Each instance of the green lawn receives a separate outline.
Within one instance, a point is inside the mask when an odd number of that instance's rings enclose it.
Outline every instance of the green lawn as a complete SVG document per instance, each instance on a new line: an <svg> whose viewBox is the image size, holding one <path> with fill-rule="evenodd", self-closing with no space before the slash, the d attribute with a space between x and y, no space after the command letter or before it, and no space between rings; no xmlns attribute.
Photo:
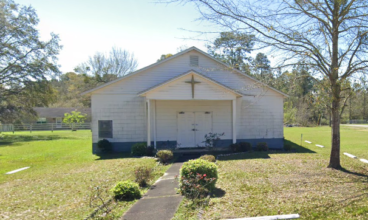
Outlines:
<svg viewBox="0 0 368 220"><path fill-rule="evenodd" d="M103 190L103 197L108 198L108 191L116 182L129 179L134 181L134 169L141 164L154 168L154 180L165 172L168 166L158 166L154 159L127 158L113 159L103 159L91 154L91 131L58 131L53 133L48 132L30 132L0 133L0 219L82 219L93 211L89 206L89 197L91 193L91 188L98 186ZM131 202L121 202L117 204L113 214L119 216L135 202ZM27 166L32 168L10 175L4 173Z"/></svg>
<svg viewBox="0 0 368 220"><path fill-rule="evenodd" d="M302 219L368 219L368 165L354 159L341 155L341 163L345 170L335 170L327 168L330 151L330 137L331 133L329 127L306 128L285 128L285 138L294 145L296 152L291 153L275 152L255 152L224 158L217 161L219 169L219 179L216 185L215 195L211 198L209 206L205 208L200 212L198 208L193 208L187 200L183 201L174 219L198 219L198 214L204 219L219 219L236 218L271 215L299 213ZM368 129L345 127L341 128L341 152L348 152L362 158L368 159ZM316 147L315 144L320 144L326 146L325 148ZM303 137L303 148L301 145L301 133ZM308 145L304 140L308 140L313 143Z"/></svg>
<svg viewBox="0 0 368 220"><path fill-rule="evenodd" d="M303 134L303 141L302 145L305 147L306 146L310 149L314 150L318 150L318 154L326 155L328 158L330 153L331 147L331 131L329 127L320 127L300 128L296 127L294 128L285 128L285 138L296 143L300 145L301 134ZM366 128L357 127L341 126L341 153L347 152L353 154L354 154L358 157L368 159L368 129ZM315 146L315 144L319 144L325 146L325 149L321 149ZM311 141L312 145L304 142L306 140ZM341 164L344 166L344 159ZM346 157L342 155L341 157Z"/></svg>

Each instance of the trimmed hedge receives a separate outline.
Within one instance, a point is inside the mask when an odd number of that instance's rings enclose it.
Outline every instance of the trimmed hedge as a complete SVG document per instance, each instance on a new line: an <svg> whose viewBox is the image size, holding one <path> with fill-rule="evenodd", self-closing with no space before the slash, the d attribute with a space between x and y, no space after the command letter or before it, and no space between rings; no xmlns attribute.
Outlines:
<svg viewBox="0 0 368 220"><path fill-rule="evenodd" d="M146 150L146 156L154 156L154 152L155 150L153 146L148 146Z"/></svg>
<svg viewBox="0 0 368 220"><path fill-rule="evenodd" d="M238 143L232 144L230 146L232 152L245 152L250 151L252 150L252 146L251 143L247 142L242 142Z"/></svg>
<svg viewBox="0 0 368 220"><path fill-rule="evenodd" d="M111 142L105 139L101 139L103 140L98 141L97 146L100 150L101 149L102 152L105 153L112 152L112 146Z"/></svg>
<svg viewBox="0 0 368 220"><path fill-rule="evenodd" d="M114 194L114 198L117 200L130 200L139 199L141 196L141 192L140 192L138 184L131 181L120 181L122 182L118 182L110 191Z"/></svg>
<svg viewBox="0 0 368 220"><path fill-rule="evenodd" d="M131 154L134 156L145 156L147 152L147 144L145 143L137 143L133 145L131 149Z"/></svg>
<svg viewBox="0 0 368 220"><path fill-rule="evenodd" d="M237 143L233 144L231 144L230 147L231 151L234 152L238 152L238 151L240 147L241 146Z"/></svg>
<svg viewBox="0 0 368 220"><path fill-rule="evenodd" d="M158 154L156 154L159 159L161 163L165 164L172 159L173 159L173 154L171 150L161 150L156 153Z"/></svg>
<svg viewBox="0 0 368 220"><path fill-rule="evenodd" d="M199 159L208 160L206 161L212 162L216 162L215 156L211 155L204 155L199 158Z"/></svg>
<svg viewBox="0 0 368 220"><path fill-rule="evenodd" d="M257 142L256 149L258 151L268 151L269 150L268 146L266 142L259 142L258 144Z"/></svg>
<svg viewBox="0 0 368 220"><path fill-rule="evenodd" d="M182 192L186 190L191 190L189 189L184 189L185 183L184 185L183 180L190 179L196 179L197 175L198 174L199 174L206 177L207 178L216 178L209 185L205 180L199 181L199 183L197 184L203 185L210 191L214 188L217 181L218 177L217 165L214 163L206 160L200 159L196 159L198 160L190 160L182 165L182 167L180 171L180 189Z"/></svg>
<svg viewBox="0 0 368 220"><path fill-rule="evenodd" d="M239 145L239 152L245 152L250 151L252 150L252 146L251 143L247 142L240 142Z"/></svg>

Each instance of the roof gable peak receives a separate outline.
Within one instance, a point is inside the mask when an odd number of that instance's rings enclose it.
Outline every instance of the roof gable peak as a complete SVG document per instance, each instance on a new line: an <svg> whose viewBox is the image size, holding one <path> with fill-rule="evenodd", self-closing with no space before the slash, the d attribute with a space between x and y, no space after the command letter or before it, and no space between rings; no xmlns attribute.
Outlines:
<svg viewBox="0 0 368 220"><path fill-rule="evenodd" d="M269 88L275 92L280 94L285 97L289 97L286 94L258 80L257 80L250 76L236 69L232 68L228 65L216 59L207 53L201 50L194 46L180 52L161 61L152 64L133 72L119 78L113 81L109 82L90 90L81 93L81 95L85 95L94 92L110 85L121 81L132 76L140 73L146 70L162 64L170 61L174 59L191 51L195 51L204 56L215 61L220 64L232 69L234 73L242 75L252 80Z"/></svg>

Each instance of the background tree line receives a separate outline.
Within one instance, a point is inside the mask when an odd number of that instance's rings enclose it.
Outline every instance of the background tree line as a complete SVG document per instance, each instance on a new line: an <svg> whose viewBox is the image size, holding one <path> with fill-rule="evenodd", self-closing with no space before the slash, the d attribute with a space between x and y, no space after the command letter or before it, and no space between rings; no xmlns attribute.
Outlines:
<svg viewBox="0 0 368 220"><path fill-rule="evenodd" d="M106 54L98 52L76 67L74 71L61 74L56 63L56 57L61 47L58 36L51 33L51 41L43 42L38 39L38 32L35 27L38 23L37 13L30 7L20 6L11 1L2 1L2 12L1 27L5 30L1 39L2 50L1 59L8 62L2 62L0 75L1 85L0 116L2 123L11 122L23 115L32 115L32 107L90 107L90 96L79 96L82 92L116 79L136 69L137 61L132 53L119 48L112 48L110 52ZM330 102L328 80L324 78L317 78L312 76L314 70L301 60L286 70L271 68L271 63L268 57L273 54L260 53L254 54L256 43L256 35L234 31L229 32L221 32L215 40L207 44L207 52L215 58L261 81L289 95L284 104L284 123L289 124L298 124L303 126L330 125L331 114L329 106ZM340 108L344 108L341 117L343 123L356 119L360 120L368 118L367 97L368 88L367 79L363 77L344 81L344 95L346 100ZM160 61L173 54L164 54L157 60ZM25 50L16 50L22 45Z"/></svg>
<svg viewBox="0 0 368 220"><path fill-rule="evenodd" d="M113 47L110 52L106 54L99 52L92 56L85 62L77 66L74 71L62 74L59 69L57 56L62 48L58 34L51 33L49 40L45 41L41 40L39 33L36 27L39 21L36 11L30 6L24 6L17 4L12 0L0 0L0 112L0 123L10 123L19 122L22 118L37 117L32 107L90 107L90 98L82 96L79 93L113 80L135 70L137 66L137 62L133 54L128 51L118 48Z"/></svg>
<svg viewBox="0 0 368 220"><path fill-rule="evenodd" d="M284 100L284 123L304 126L331 125L331 99L329 86L329 82L326 77L313 77L314 69L304 63L302 59L297 62L293 65L286 68L272 68L270 61L267 54L261 52L254 54L256 43L256 39L254 35L234 31L230 32L221 32L218 37L207 45L208 53L217 59L242 72L280 91L290 96ZM342 93L343 102L340 108L341 114L341 123L347 123L351 120L368 120L368 115L367 104L368 84L364 74L359 78L346 79L342 84L344 89Z"/></svg>

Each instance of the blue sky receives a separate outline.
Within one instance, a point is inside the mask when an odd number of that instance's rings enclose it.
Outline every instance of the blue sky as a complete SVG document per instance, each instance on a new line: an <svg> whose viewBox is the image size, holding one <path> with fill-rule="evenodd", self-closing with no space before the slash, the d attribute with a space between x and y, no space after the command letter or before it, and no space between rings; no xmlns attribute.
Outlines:
<svg viewBox="0 0 368 220"><path fill-rule="evenodd" d="M64 0L60 1L52 0L15 0L15 2L21 5L30 5L36 9L40 22L38 26L42 39L48 39L50 32L59 34L63 48L60 53L58 62L61 66L61 72L73 71L74 67L80 63L86 61L88 57L98 52L107 52L114 46L122 48L134 53L139 63L139 69L157 61L161 54L172 53L178 52L178 48L185 45L188 47L195 46L205 51L205 42L196 40L186 40L181 38L195 38L196 34L191 33L180 29L208 31L214 31L217 29L204 21L194 21L201 16L193 5L163 4L158 4L151 0Z"/></svg>

